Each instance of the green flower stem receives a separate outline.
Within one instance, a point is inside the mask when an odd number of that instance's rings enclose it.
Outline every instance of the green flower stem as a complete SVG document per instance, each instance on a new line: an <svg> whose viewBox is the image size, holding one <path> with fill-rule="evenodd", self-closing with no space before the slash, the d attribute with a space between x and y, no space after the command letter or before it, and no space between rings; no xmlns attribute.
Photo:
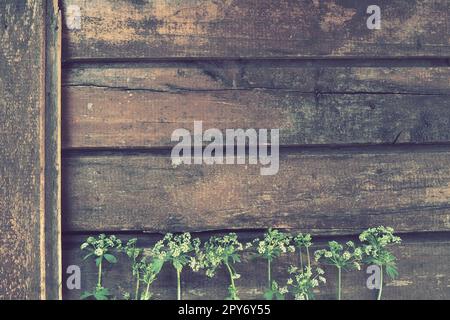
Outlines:
<svg viewBox="0 0 450 320"><path fill-rule="evenodd" d="M148 282L146 288L145 295L145 299L148 299L149 295L149 292L150 282Z"/></svg>
<svg viewBox="0 0 450 320"><path fill-rule="evenodd" d="M338 269L338 300L341 300L341 267L337 267Z"/></svg>
<svg viewBox="0 0 450 320"><path fill-rule="evenodd" d="M102 263L103 257L100 261L98 269L98 281L97 285L98 287L102 287L101 283L102 281Z"/></svg>
<svg viewBox="0 0 450 320"><path fill-rule="evenodd" d="M300 265L301 270L303 270L303 261L301 247L299 247L299 251Z"/></svg>
<svg viewBox="0 0 450 320"><path fill-rule="evenodd" d="M310 257L309 248L310 247L306 246L306 250L308 262L308 267L310 270L311 266L311 261Z"/></svg>
<svg viewBox="0 0 450 320"><path fill-rule="evenodd" d="M138 300L139 295L139 291L140 283L139 275L137 275L136 284L135 296L135 300Z"/></svg>
<svg viewBox="0 0 450 320"><path fill-rule="evenodd" d="M234 279L234 275L232 270L230 266L229 267L229 263L225 263L226 268L227 267L230 277L231 283L231 287L232 287L234 292L236 291L236 289ZM233 296L231 297L233 300L237 300L235 294L233 294Z"/></svg>
<svg viewBox="0 0 450 320"><path fill-rule="evenodd" d="M181 270L178 270L177 268L177 300L181 300L181 280L180 282L181 274Z"/></svg>
<svg viewBox="0 0 450 320"><path fill-rule="evenodd" d="M268 279L268 286L269 290L270 290L272 286L271 283L272 282L271 279L271 261L272 260L268 259L268 275L267 273Z"/></svg>
<svg viewBox="0 0 450 320"><path fill-rule="evenodd" d="M383 285L383 269L382 265L379 265L380 269L380 288L379 288L377 300L381 300Z"/></svg>

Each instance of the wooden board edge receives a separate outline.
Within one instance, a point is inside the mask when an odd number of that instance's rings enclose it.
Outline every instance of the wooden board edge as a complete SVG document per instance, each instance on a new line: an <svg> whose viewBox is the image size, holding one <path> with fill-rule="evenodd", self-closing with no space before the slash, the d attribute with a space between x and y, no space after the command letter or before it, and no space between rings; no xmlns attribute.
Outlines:
<svg viewBox="0 0 450 320"><path fill-rule="evenodd" d="M44 224L45 228L45 246L43 250L45 258L45 292L41 298L45 299L58 300L62 299L62 255L61 232L61 52L62 30L62 18L60 9L57 0L47 0L46 15L46 44L45 48L46 52L45 71L46 81L45 126L45 177L45 220Z"/></svg>

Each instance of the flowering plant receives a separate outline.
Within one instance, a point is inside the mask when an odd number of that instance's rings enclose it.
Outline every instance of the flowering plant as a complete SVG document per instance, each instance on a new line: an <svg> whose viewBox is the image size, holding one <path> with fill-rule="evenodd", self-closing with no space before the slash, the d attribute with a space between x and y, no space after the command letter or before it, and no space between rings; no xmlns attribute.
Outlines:
<svg viewBox="0 0 450 320"><path fill-rule="evenodd" d="M267 284L268 286L264 296L267 300L271 300L274 298L279 299L283 299L287 289L282 287L281 289L277 283L277 282L272 279L272 262L281 255L288 252L295 252L295 247L291 244L292 236L279 230L269 229L264 235L263 240L255 239L253 242L257 255L267 260Z"/></svg>
<svg viewBox="0 0 450 320"><path fill-rule="evenodd" d="M375 228L371 228L361 233L359 237L360 241L364 243L363 247L364 255L364 262L367 264L377 264L380 268L380 278L379 285L380 283L377 299L381 300L383 285L383 266L389 278L393 279L398 276L398 272L396 264L396 258L390 250L386 248L392 244L401 244L401 238L394 235L394 228L380 226Z"/></svg>
<svg viewBox="0 0 450 320"><path fill-rule="evenodd" d="M313 289L319 286L320 283L326 283L326 279L324 277L324 271L318 267L314 270L311 266L310 248L312 245L312 236L308 234L299 233L292 239L299 256L300 268L291 265L288 270L290 277L287 283L296 300L309 300L314 298ZM306 264L304 261L303 253L306 253Z"/></svg>
<svg viewBox="0 0 450 320"><path fill-rule="evenodd" d="M241 262L240 253L244 250L244 245L238 241L238 236L234 233L230 233L221 237L215 236L211 237L204 245L203 253L199 257L199 261L195 263L197 268L200 266L206 268L206 275L209 277L213 277L216 273L217 269L222 265L225 266L229 274L230 280L230 284L228 289L229 293L227 300L239 300L238 292L235 284L235 280L239 279L240 275L234 270L234 264ZM245 248L249 248L251 244L247 244Z"/></svg>
<svg viewBox="0 0 450 320"><path fill-rule="evenodd" d="M129 258L131 260L132 274L136 281L135 288L135 299L136 301L139 297L140 281L141 283L140 274L141 264L139 259L138 259L141 255L143 251L141 248L136 248L137 238L134 238L129 240L123 249L125 253Z"/></svg>
<svg viewBox="0 0 450 320"><path fill-rule="evenodd" d="M317 250L314 255L316 261L321 261L325 264L332 265L336 267L338 271L338 285L337 296L338 300L341 300L341 276L342 270L346 271L348 270L355 269L360 270L361 266L362 256L363 252L361 248L355 246L355 245L352 241L348 241L345 246L342 245L335 241L330 241L328 244L328 249Z"/></svg>
<svg viewBox="0 0 450 320"><path fill-rule="evenodd" d="M309 249L312 245L312 238L310 234L306 234L300 233L293 238L293 241L297 250L299 254L300 264L300 268L302 272L304 268L303 257L303 248L306 252L307 260L307 267L311 268L311 264L310 253Z"/></svg>
<svg viewBox="0 0 450 320"><path fill-rule="evenodd" d="M152 256L158 261L169 261L176 270L177 278L177 299L181 301L181 274L184 267L188 265L193 255L196 255L200 249L200 241L198 238L192 239L190 233L186 233L175 235L167 233L164 238L156 243L152 251Z"/></svg>
<svg viewBox="0 0 450 320"><path fill-rule="evenodd" d="M144 257L144 250L136 247L137 239L130 239L127 243L123 250L130 259L131 261L133 277L136 279L135 294L135 299L147 300L151 299L150 286L156 279L163 266L166 261L166 252L162 252L163 242L159 241L151 248L146 251ZM140 283L142 282L146 285L145 289L139 297L140 289ZM130 296L128 293L125 298Z"/></svg>
<svg viewBox="0 0 450 320"><path fill-rule="evenodd" d="M143 258L139 265L140 273L142 277L142 280L146 286L145 290L141 296L141 300L149 300L152 295L149 290L151 284L155 281L163 266L166 260L151 255Z"/></svg>
<svg viewBox="0 0 450 320"><path fill-rule="evenodd" d="M290 277L287 282L288 286L292 289L289 291L293 293L295 300L310 300L314 298L313 289L317 287L322 283L325 284L326 280L324 276L324 271L320 268L316 268L314 275L313 270L309 267L305 267L304 269L300 269L294 266L290 266L288 270Z"/></svg>
<svg viewBox="0 0 450 320"><path fill-rule="evenodd" d="M105 260L110 263L113 264L117 263L117 258L110 252L114 249L120 250L122 246L122 241L112 234L109 238L105 234L101 234L96 238L91 236L87 238L86 242L83 243L80 248L89 252L83 259L84 260L88 259L91 256L95 258L95 262L98 269L98 278L96 286L92 292L84 292L80 298L84 299L92 297L98 300L107 300L110 295L109 290L102 286L102 269L103 261Z"/></svg>
<svg viewBox="0 0 450 320"><path fill-rule="evenodd" d="M235 281L241 277L235 270L235 264L240 263L243 251L255 246L251 255L267 260L267 274L268 286L264 295L265 299L283 299L288 292L292 293L295 299L307 300L314 299L314 289L326 282L323 269L313 266L310 255L312 244L312 235L300 233L294 236L277 230L269 229L262 240L256 239L250 243L242 244L235 233L212 237L201 246L199 238L192 239L189 233L174 235L169 233L149 248L137 248L137 239L131 239L122 247L122 241L113 235L109 236L101 234L97 237L88 237L81 247L81 251L87 251L86 259L93 257L98 273L96 284L92 292L84 292L81 297L102 300L110 299L112 295L108 289L103 287L102 278L105 261L110 264L117 264L116 252L124 252L131 261L132 280L134 288L134 299L149 300L152 295L150 288L167 261L177 272L177 298L181 300L181 275L184 268L188 265L195 273L205 268L207 277L213 277L222 265L226 268L230 281L227 299L239 300L239 296ZM378 266L381 272L375 283L379 283L378 300L382 295L384 273L392 279L398 275L395 256L390 250L391 245L401 243L401 239L395 235L392 228L379 226L362 232L359 237L362 246L358 247L352 241L342 244L331 240L326 248L314 252L315 262L331 265L337 268L337 298L341 300L341 276L342 270L346 271L361 268L362 263ZM289 278L285 286L280 286L272 277L272 263L283 254L298 251L300 265L288 267ZM123 296L126 300L131 298L131 292L124 292Z"/></svg>

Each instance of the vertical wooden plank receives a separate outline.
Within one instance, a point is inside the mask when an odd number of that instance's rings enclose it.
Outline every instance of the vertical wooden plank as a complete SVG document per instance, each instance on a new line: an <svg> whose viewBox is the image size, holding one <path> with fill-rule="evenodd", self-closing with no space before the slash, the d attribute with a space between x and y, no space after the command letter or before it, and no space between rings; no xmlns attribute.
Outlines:
<svg viewBox="0 0 450 320"><path fill-rule="evenodd" d="M61 247L61 143L61 41L62 34L61 13L59 9L57 0L47 0L46 19L46 112L45 143L46 147L45 166L45 227L46 243L45 247L46 261L46 299L62 299L62 279L61 274L62 270Z"/></svg>
<svg viewBox="0 0 450 320"><path fill-rule="evenodd" d="M0 273L0 299L34 299L45 298L45 256L43 252L45 247L44 224L45 201L44 192L44 156L45 64L45 2L34 0L23 1L5 0L0 2L0 120Z"/></svg>

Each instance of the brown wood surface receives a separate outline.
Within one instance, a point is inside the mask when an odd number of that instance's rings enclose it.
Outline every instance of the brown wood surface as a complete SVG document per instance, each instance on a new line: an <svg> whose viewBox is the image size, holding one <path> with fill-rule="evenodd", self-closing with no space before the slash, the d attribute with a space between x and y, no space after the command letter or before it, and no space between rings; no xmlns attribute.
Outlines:
<svg viewBox="0 0 450 320"><path fill-rule="evenodd" d="M44 188L44 126L45 90L45 2L32 0L24 1L7 0L0 3L0 151L0 299L37 299L45 297L45 285Z"/></svg>
<svg viewBox="0 0 450 320"><path fill-rule="evenodd" d="M273 176L260 176L260 165L188 165L172 166L170 156L145 153L125 154L125 153L70 155L64 159L63 175L63 218L66 231L120 230L175 231L196 231L247 228L251 229L277 227L309 230L317 234L344 234L353 233L374 225L391 225L401 232L449 230L450 204L450 153L447 147L405 148L388 148L346 149L283 151L280 156L280 169L278 174Z"/></svg>
<svg viewBox="0 0 450 320"><path fill-rule="evenodd" d="M366 26L368 0L280 0L185 0L128 1L122 0L63 0L64 20L74 19L66 9L71 5L80 6L80 29L64 29L63 48L65 63L62 93L63 135L63 190L64 268L72 263L82 267L82 289L90 289L96 281L94 262L82 262L79 247L83 237L71 234L107 231L136 233L151 243L158 237L141 232L158 233L184 231L200 232L203 237L226 230L236 230L249 239L253 233L269 227L308 231L320 236L354 235L371 226L390 225L405 236L405 243L394 249L399 258L400 279L389 281L384 293L386 299L449 299L450 163L450 29L450 3L445 0L381 0L382 30L369 30ZM178 128L192 129L194 120L203 120L203 128L281 128L280 172L274 176L260 176L260 165L172 165L169 152L171 132ZM187 273L183 281L184 299L222 298L226 296L227 279L223 272L214 281L199 274ZM242 299L261 298L266 278L262 261L248 261L237 269L243 274L238 283ZM344 299L371 299L376 294L365 287L367 276L364 271L344 275ZM105 282L116 294L129 289L130 276L122 256L119 265L105 273ZM155 299L175 298L175 274L166 268L155 285ZM334 298L334 271L328 269L330 282L319 293L319 298ZM283 277L287 265L297 261L291 256L274 266L276 277ZM65 290L64 298L77 299L82 292ZM330 238L319 238L320 244Z"/></svg>
<svg viewBox="0 0 450 320"><path fill-rule="evenodd" d="M431 60L408 62L408 60L379 62L370 60L298 61L285 61L281 60L233 62L227 61L182 62L122 63L80 64L68 65L64 72L63 86L68 87L100 87L118 90L168 92L261 89L276 89L293 90L306 93L403 93L416 94L450 94L450 67Z"/></svg>
<svg viewBox="0 0 450 320"><path fill-rule="evenodd" d="M220 65L211 64L141 66L137 65L95 68L77 68L69 70L65 77L63 92L64 103L63 110L64 126L63 147L68 148L84 148L107 147L111 148L168 146L174 144L170 139L172 132L179 127L193 130L193 120L203 120L203 128L281 128L281 144L415 143L446 142L450 140L450 68L444 67L391 68L345 67L306 68L291 64L230 64Z"/></svg>
<svg viewBox="0 0 450 320"><path fill-rule="evenodd" d="M447 0L381 0L376 3L382 10L382 30L369 30L365 23L369 16L366 12L368 6L375 3L368 0L307 0L297 1L283 0L279 1L267 0L191 0L185 1L163 0L151 1L99 0L63 0L64 7L79 5L81 14L81 29L67 29L65 35L65 59L92 59L103 58L123 59L136 58L229 58L244 57L257 58L274 57L278 58L295 57L444 57L450 56L449 4Z"/></svg>
<svg viewBox="0 0 450 320"><path fill-rule="evenodd" d="M448 235L417 235L404 236L403 244L392 248L398 259L399 278L392 280L386 279L383 295L384 299L402 300L407 299L450 299L450 293L449 288L450 256ZM215 278L211 279L200 273L193 273L187 269L182 275L182 289L183 299L223 299L227 296L228 277L224 270L220 270ZM76 264L80 266L82 271L81 290L66 290L63 295L67 299L78 299L84 290L91 290L96 282L96 269L93 261L82 261L83 253L78 249L84 238L80 236L68 236L64 252L64 265ZM265 263L261 260L248 259L248 255L243 263L236 266L237 271L242 275L236 283L242 299L261 299L266 285ZM126 256L118 255L119 263L112 267L106 266L104 272L104 285L109 288L120 299L123 292L131 290L133 284L130 273L130 267ZM375 299L376 291L367 289L366 284L368 275L365 270L343 273L343 299ZM176 278L175 273L170 266L166 265L152 287L153 299L176 299ZM280 282L286 282L286 268L291 264L298 264L298 259L296 255L282 257L273 263L273 278ZM334 269L326 267L327 284L316 293L318 299L335 299L336 273ZM146 235L139 235L141 244L149 245L159 237ZM322 247L325 239L315 239L317 245L314 249ZM249 241L251 238L241 234L242 241ZM338 237L338 241L346 241Z"/></svg>
<svg viewBox="0 0 450 320"><path fill-rule="evenodd" d="M57 0L47 0L46 21L46 75L45 150L45 225L46 271L46 299L51 299L53 300L62 298L62 265L61 220L61 53L62 19Z"/></svg>

